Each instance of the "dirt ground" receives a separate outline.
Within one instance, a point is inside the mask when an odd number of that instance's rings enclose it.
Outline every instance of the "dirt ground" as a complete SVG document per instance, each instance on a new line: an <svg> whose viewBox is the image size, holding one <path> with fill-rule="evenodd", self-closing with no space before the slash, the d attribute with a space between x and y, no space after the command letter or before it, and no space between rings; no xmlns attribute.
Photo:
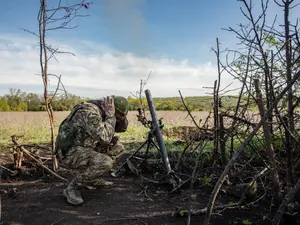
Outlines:
<svg viewBox="0 0 300 225"><path fill-rule="evenodd" d="M24 225L47 224L51 225L76 224L86 224L128 225L175 224L186 224L187 218L175 212L179 209L187 209L188 201L188 189L184 187L179 191L168 194L165 187L161 186L155 186L148 184L141 184L140 180L137 176L130 174L125 174L119 177L115 178L109 175L105 175L106 179L114 182L114 186L93 190L82 190L82 195L85 202L82 206L73 206L67 203L62 193L66 185L59 180L50 177L47 173L37 172L34 176L28 175L29 176L18 177L13 180L9 179L6 172L2 170L2 178L0 186L2 201L2 225ZM256 225L270 224L270 221L266 215L268 210L267 206L255 206L254 208L218 211L212 214L211 225L244 224L258 224ZM210 195L213 188L213 185L198 185L192 193L192 208L200 209L206 207ZM220 194L215 204L226 204L231 201L237 201L238 199L229 198L228 196ZM201 224L205 215L199 215L191 217L191 224ZM124 155L121 160L121 162L129 155ZM2 164L4 158L2 154Z"/></svg>

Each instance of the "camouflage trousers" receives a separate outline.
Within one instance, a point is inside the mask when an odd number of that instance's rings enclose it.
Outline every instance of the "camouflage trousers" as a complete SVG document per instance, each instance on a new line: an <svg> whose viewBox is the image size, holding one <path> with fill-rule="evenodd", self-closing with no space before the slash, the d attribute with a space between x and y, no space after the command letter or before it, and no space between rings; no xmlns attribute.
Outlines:
<svg viewBox="0 0 300 225"><path fill-rule="evenodd" d="M77 183L96 185L101 185L105 183L105 182L101 177L103 174L111 170L115 166L125 149L123 145L119 141L109 148L104 148L98 147L94 149L88 147L76 146L71 148L66 155L62 161L63 164L69 168L74 176Z"/></svg>

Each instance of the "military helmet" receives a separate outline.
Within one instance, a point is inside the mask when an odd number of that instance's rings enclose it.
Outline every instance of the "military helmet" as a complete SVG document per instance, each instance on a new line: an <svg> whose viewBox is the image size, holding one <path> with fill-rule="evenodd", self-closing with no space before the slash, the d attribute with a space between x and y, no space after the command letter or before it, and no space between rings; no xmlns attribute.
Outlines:
<svg viewBox="0 0 300 225"><path fill-rule="evenodd" d="M129 104L126 98L125 98L121 96L115 96L114 98L115 112L120 114L124 116L126 116L128 112Z"/></svg>

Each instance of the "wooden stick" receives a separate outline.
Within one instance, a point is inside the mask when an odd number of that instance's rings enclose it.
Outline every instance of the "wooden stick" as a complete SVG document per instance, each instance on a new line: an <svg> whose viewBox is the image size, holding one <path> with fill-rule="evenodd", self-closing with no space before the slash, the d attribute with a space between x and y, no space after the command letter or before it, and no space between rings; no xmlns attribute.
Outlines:
<svg viewBox="0 0 300 225"><path fill-rule="evenodd" d="M219 144L221 152L221 158L222 166L224 166L225 167L227 163L226 154L226 143L224 122L224 118L223 115L219 115Z"/></svg>
<svg viewBox="0 0 300 225"><path fill-rule="evenodd" d="M13 174L17 173L16 172L9 169L1 165L0 164L0 168L1 168Z"/></svg>
<svg viewBox="0 0 300 225"><path fill-rule="evenodd" d="M205 129L200 127L195 120L195 119L192 115L186 104L182 95L180 91L179 89L178 93L179 91L180 97L184 106L192 120L196 127L200 130L205 130Z"/></svg>
<svg viewBox="0 0 300 225"><path fill-rule="evenodd" d="M22 146L19 145L16 140L16 136L14 134L12 137L12 142L28 157L34 161L38 163L38 165L42 167L42 168L46 170L51 174L60 179L68 183L68 180L67 179L62 177L47 167L40 161L33 156L32 157L31 153Z"/></svg>
<svg viewBox="0 0 300 225"><path fill-rule="evenodd" d="M300 179L299 179L295 186L291 189L282 202L276 213L276 214L272 222L272 225L279 225L282 217L286 210L287 205L293 200L295 196L298 192L300 189Z"/></svg>
<svg viewBox="0 0 300 225"><path fill-rule="evenodd" d="M275 193L276 200L278 200L279 201L281 194L280 184L275 155L275 153L272 141L272 136L270 128L267 120L262 124L264 137L264 141L266 145L266 149L267 155L270 161L270 165L272 172L273 189ZM262 119L265 114L264 104L263 101L262 92L260 88L260 84L259 79L254 79L254 83L257 99L257 103L261 117ZM269 115L268 118L269 120Z"/></svg>

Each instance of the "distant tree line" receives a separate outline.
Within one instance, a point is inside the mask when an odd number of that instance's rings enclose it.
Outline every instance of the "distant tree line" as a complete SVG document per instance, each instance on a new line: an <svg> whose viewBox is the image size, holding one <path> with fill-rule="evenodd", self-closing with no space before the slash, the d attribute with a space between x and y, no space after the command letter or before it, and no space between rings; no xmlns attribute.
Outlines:
<svg viewBox="0 0 300 225"><path fill-rule="evenodd" d="M8 94L0 97L0 111L44 111L46 110L43 98L43 96L35 93L28 93L24 92L19 89L10 89ZM52 103L53 109L55 111L69 111L77 104L83 101L90 100L86 98L67 93L69 94L62 95L55 97ZM181 97L167 97L163 98L153 98L153 100L156 110L165 111L181 111L185 110L185 108L180 98ZM199 97L185 97L184 100L190 110L195 111L209 111L212 104L212 96L201 96ZM222 101L223 107L227 108L235 106L237 98L232 96L225 96ZM130 96L127 98L130 104L130 111L136 111L141 105L140 99ZM147 103L145 99L143 99L143 103L147 108Z"/></svg>
<svg viewBox="0 0 300 225"><path fill-rule="evenodd" d="M30 93L24 92L19 89L10 89L8 94L0 97L0 111L46 111L45 103L44 102L43 95L34 93ZM55 97L52 103L53 109L55 111L68 111L72 109L74 105L83 101L87 100L87 99L68 93L64 95L60 95Z"/></svg>

